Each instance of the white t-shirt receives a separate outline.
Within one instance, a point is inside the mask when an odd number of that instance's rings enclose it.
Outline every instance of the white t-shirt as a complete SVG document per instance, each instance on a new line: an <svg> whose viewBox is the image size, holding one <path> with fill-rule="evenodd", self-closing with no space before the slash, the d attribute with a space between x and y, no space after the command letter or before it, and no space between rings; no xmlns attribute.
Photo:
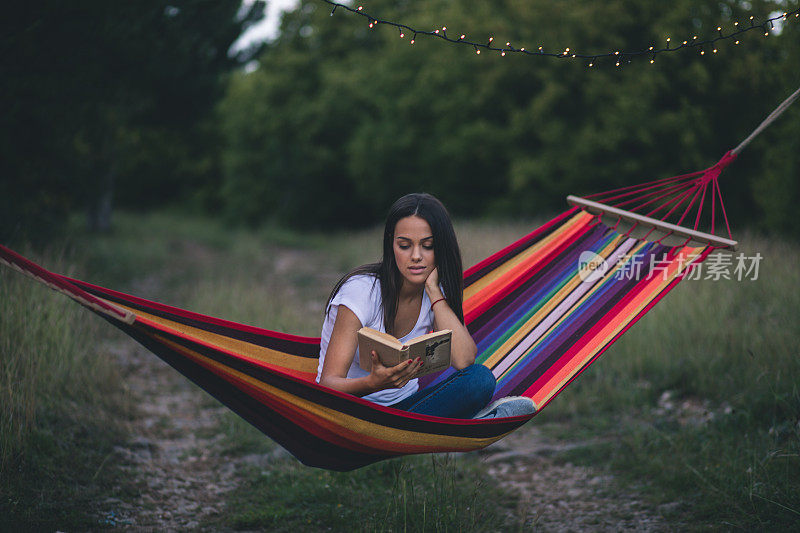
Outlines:
<svg viewBox="0 0 800 533"><path fill-rule="evenodd" d="M320 381L325 356L338 311L338 305L344 305L354 313L364 327L368 327L384 332L383 313L381 306L381 292L379 279L371 275L354 275L346 281L331 301L331 305L322 327L320 356L316 381ZM382 390L362 397L382 405L390 405L396 403L409 396L418 390L418 379L412 379L403 387ZM420 313L416 323L410 332L399 340L403 342L432 331L434 314L430 307L430 301L425 291L423 291ZM369 375L369 373L359 367L359 353L357 348L355 355L347 374L347 378L357 378Z"/></svg>

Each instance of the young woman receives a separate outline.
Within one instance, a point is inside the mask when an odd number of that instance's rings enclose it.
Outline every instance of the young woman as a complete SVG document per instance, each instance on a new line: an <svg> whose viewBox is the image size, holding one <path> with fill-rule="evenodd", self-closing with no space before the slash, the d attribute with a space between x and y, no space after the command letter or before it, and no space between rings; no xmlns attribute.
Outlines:
<svg viewBox="0 0 800 533"><path fill-rule="evenodd" d="M321 348L317 380L322 385L385 405L417 413L454 418L509 416L533 413L533 403L526 398L506 398L484 410L495 391L495 378L485 366L474 364L477 348L464 324L462 303L463 281L460 251L449 215L441 202L429 194L409 194L399 199L390 209L385 225L382 262L360 266L345 276L335 285L328 302L321 337ZM359 354L357 332L363 326L390 333L402 342L432 331L452 329L451 364L457 371L440 384L419 391L417 376L423 363L418 359L405 361L393 367L384 367L374 351L370 354ZM371 371L365 371L358 365L361 357L371 357Z"/></svg>

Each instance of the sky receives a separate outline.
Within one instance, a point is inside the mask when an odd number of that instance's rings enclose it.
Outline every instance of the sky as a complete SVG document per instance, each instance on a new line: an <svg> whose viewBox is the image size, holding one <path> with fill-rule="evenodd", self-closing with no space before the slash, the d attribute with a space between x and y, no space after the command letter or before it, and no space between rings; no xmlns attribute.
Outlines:
<svg viewBox="0 0 800 533"><path fill-rule="evenodd" d="M279 28L280 16L283 11L292 9L298 4L298 0L267 0L266 15L264 19L257 24L248 29L237 41L233 46L234 49L243 49L256 41L271 40L277 36ZM252 0L244 0L242 4L247 5L252 4Z"/></svg>

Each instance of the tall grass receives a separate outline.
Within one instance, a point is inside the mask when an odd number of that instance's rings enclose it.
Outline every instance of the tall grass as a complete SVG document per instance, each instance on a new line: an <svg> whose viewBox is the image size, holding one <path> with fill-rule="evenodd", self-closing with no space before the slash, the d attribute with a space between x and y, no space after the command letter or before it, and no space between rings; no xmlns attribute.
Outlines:
<svg viewBox="0 0 800 533"><path fill-rule="evenodd" d="M75 509L73 505L90 497L92 492L85 487L93 479L99 483L104 479L98 471L122 429L110 413L125 413L125 401L119 393L119 375L113 363L100 356L94 343L97 336L97 323L81 308L40 285L3 267L0 272L0 427L0 515L4 524L88 526L86 509ZM47 256L43 261L67 273L71 270L70 263Z"/></svg>
<svg viewBox="0 0 800 533"><path fill-rule="evenodd" d="M501 491L493 488L475 462L469 462L445 454L402 458L380 463L347 473L330 472L307 468L290 462L279 463L267 469L253 469L246 473L247 483L241 485L232 496L224 518L224 523L237 529L254 529L285 532L310 530L423 532L432 531L487 531L502 530L513 498Z"/></svg>

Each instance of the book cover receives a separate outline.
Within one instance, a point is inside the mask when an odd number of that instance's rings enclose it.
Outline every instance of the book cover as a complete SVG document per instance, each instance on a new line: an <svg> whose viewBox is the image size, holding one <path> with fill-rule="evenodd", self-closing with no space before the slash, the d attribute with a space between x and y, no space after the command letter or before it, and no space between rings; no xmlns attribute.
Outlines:
<svg viewBox="0 0 800 533"><path fill-rule="evenodd" d="M389 368L409 359L420 358L424 363L417 377L442 370L450 366L451 330L443 330L421 335L402 344L395 336L366 327L360 329L358 333L359 351L359 364L362 369L369 371L371 367L370 351L375 350L382 363Z"/></svg>

